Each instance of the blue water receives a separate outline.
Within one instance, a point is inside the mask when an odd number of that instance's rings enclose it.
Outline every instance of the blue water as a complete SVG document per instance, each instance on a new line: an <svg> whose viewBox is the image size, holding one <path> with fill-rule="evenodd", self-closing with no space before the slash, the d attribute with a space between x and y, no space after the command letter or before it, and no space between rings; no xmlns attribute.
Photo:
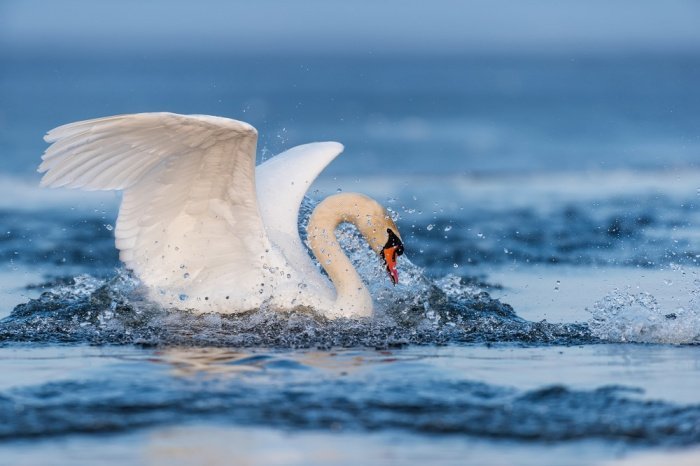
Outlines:
<svg viewBox="0 0 700 466"><path fill-rule="evenodd" d="M30 57L7 54L0 58L0 150L3 162L0 191L0 289L0 449L9 462L78 464L99 461L118 464L200 460L208 454L218 462L321 464L460 462L523 464L584 464L700 445L700 333L698 205L700 140L700 58L691 56L519 57L240 57L228 56L138 57ZM351 229L342 230L342 241L375 296L379 311L373 319L328 321L306 310L281 315L265 309L231 317L162 309L145 300L137 279L120 266L112 238L119 197L111 194L46 192L35 187L44 131L65 122L113 114L161 110L222 115L249 121L260 131L259 153L262 159L298 143L330 139L342 141L347 149L311 190L300 219L303 224L315 202L338 189L368 192L394 212L406 246L399 287L390 287Z"/></svg>
<svg viewBox="0 0 700 466"><path fill-rule="evenodd" d="M351 174L475 173L603 168L652 168L685 166L697 163L700 96L695 85L700 79L700 58L696 56L623 57L420 57L416 58L368 57L243 57L205 55L179 58L157 56L84 58L3 55L0 76L1 127L0 148L9 162L5 170L23 173L33 170L36 154L43 151L42 135L47 130L63 123L103 115L157 110L237 116L259 128L261 153L271 156L290 146L313 140L342 140L351 155L334 163L327 174Z"/></svg>

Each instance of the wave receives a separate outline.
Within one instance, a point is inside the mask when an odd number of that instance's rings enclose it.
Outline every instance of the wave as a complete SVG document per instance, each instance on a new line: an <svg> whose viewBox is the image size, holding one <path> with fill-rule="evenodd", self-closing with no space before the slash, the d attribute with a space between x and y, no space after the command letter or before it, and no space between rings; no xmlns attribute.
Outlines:
<svg viewBox="0 0 700 466"><path fill-rule="evenodd" d="M230 369L247 366L250 370L231 377L211 374L207 377L164 377L161 370L141 371L137 378L131 373L111 373L103 378L58 381L6 391L0 397L0 440L76 433L97 433L128 430L139 427L204 420L247 425L261 425L293 429L320 429L372 431L391 429L427 434L466 435L485 438L543 442L596 439L643 445L687 445L700 443L700 406L635 399L638 390L617 386L607 386L592 390L577 390L557 385L527 391L466 380L443 380L428 387L422 377L398 377L390 372L369 383L359 372L341 377L324 377L321 371L284 356L271 354L237 355L213 354L219 366ZM151 362L173 364L173 358L168 353L153 356ZM284 376L284 384L275 381L275 374Z"/></svg>

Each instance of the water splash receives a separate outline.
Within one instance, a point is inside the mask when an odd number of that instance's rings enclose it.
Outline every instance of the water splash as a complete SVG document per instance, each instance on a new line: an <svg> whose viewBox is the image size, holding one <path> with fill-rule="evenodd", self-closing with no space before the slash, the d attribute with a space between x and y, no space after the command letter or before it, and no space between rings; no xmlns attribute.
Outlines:
<svg viewBox="0 0 700 466"><path fill-rule="evenodd" d="M691 293L691 297L687 305L673 309L663 309L652 294L644 292L634 293L627 291L616 290L599 301L589 310L592 316L588 323L592 334L604 341L617 342L659 343L672 344L700 344L700 282L696 281L695 288Z"/></svg>
<svg viewBox="0 0 700 466"><path fill-rule="evenodd" d="M71 283L55 287L38 298L17 306L9 316L0 322L0 342L22 341L45 342L86 342L94 344L123 344L294 348L371 347L385 348L413 344L442 344L450 342L496 342L509 341L537 344L577 344L595 341L585 325L530 322L518 317L509 306L453 276L433 282L424 276L412 277L401 292L387 287L378 293L378 312L373 318L329 320L310 309L300 308L284 311L263 307L239 315L199 314L181 310L162 308L146 300L137 279L121 269L113 278L104 280L86 276L76 277Z"/></svg>

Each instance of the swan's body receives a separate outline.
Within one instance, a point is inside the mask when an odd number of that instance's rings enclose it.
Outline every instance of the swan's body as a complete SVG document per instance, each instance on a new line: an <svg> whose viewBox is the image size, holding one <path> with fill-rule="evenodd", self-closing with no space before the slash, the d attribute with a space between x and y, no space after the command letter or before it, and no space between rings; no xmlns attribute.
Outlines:
<svg viewBox="0 0 700 466"><path fill-rule="evenodd" d="M341 222L354 222L374 250L383 255L394 280L396 254L403 252L396 226L378 202L359 194L338 194L325 199L313 213L308 226L309 245L336 288L320 272L307 253L298 234L298 211L306 190L322 170L344 149L336 142L313 143L293 148L255 167L257 131L245 122L212 116L147 113L103 118L69 124L50 131L45 139L51 143L38 170L45 173L42 186L77 188L88 190L120 190L124 192L115 231L116 243L122 261L137 274L149 291L149 298L165 306L224 313L241 312L266 304L283 309L307 305L331 317L371 315L373 309L371 296L337 242L334 231Z"/></svg>

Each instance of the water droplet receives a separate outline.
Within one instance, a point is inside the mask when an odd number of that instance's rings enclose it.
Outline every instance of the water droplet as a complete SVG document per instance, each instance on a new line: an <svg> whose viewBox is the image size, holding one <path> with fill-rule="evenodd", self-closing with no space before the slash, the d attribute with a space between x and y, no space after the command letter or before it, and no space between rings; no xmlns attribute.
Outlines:
<svg viewBox="0 0 700 466"><path fill-rule="evenodd" d="M458 268L460 266L456 263L454 263L453 266L454 268Z"/></svg>
<svg viewBox="0 0 700 466"><path fill-rule="evenodd" d="M453 226L449 225L445 227L444 230L445 232L449 232L452 228L452 227Z"/></svg>
<svg viewBox="0 0 700 466"><path fill-rule="evenodd" d="M182 276L186 279L190 278L190 273L186 273Z"/></svg>
<svg viewBox="0 0 700 466"><path fill-rule="evenodd" d="M179 297L180 301L184 301L188 299L188 296L185 294L180 294Z"/></svg>
<svg viewBox="0 0 700 466"><path fill-rule="evenodd" d="M484 239L485 237L486 236L482 233L477 233L477 237L481 239Z"/></svg>
<svg viewBox="0 0 700 466"><path fill-rule="evenodd" d="M104 224L104 228L108 230L108 231L112 231L113 230L113 226L110 224Z"/></svg>
<svg viewBox="0 0 700 466"><path fill-rule="evenodd" d="M429 231L431 231L434 227L434 225L432 224L430 224L425 228Z"/></svg>

